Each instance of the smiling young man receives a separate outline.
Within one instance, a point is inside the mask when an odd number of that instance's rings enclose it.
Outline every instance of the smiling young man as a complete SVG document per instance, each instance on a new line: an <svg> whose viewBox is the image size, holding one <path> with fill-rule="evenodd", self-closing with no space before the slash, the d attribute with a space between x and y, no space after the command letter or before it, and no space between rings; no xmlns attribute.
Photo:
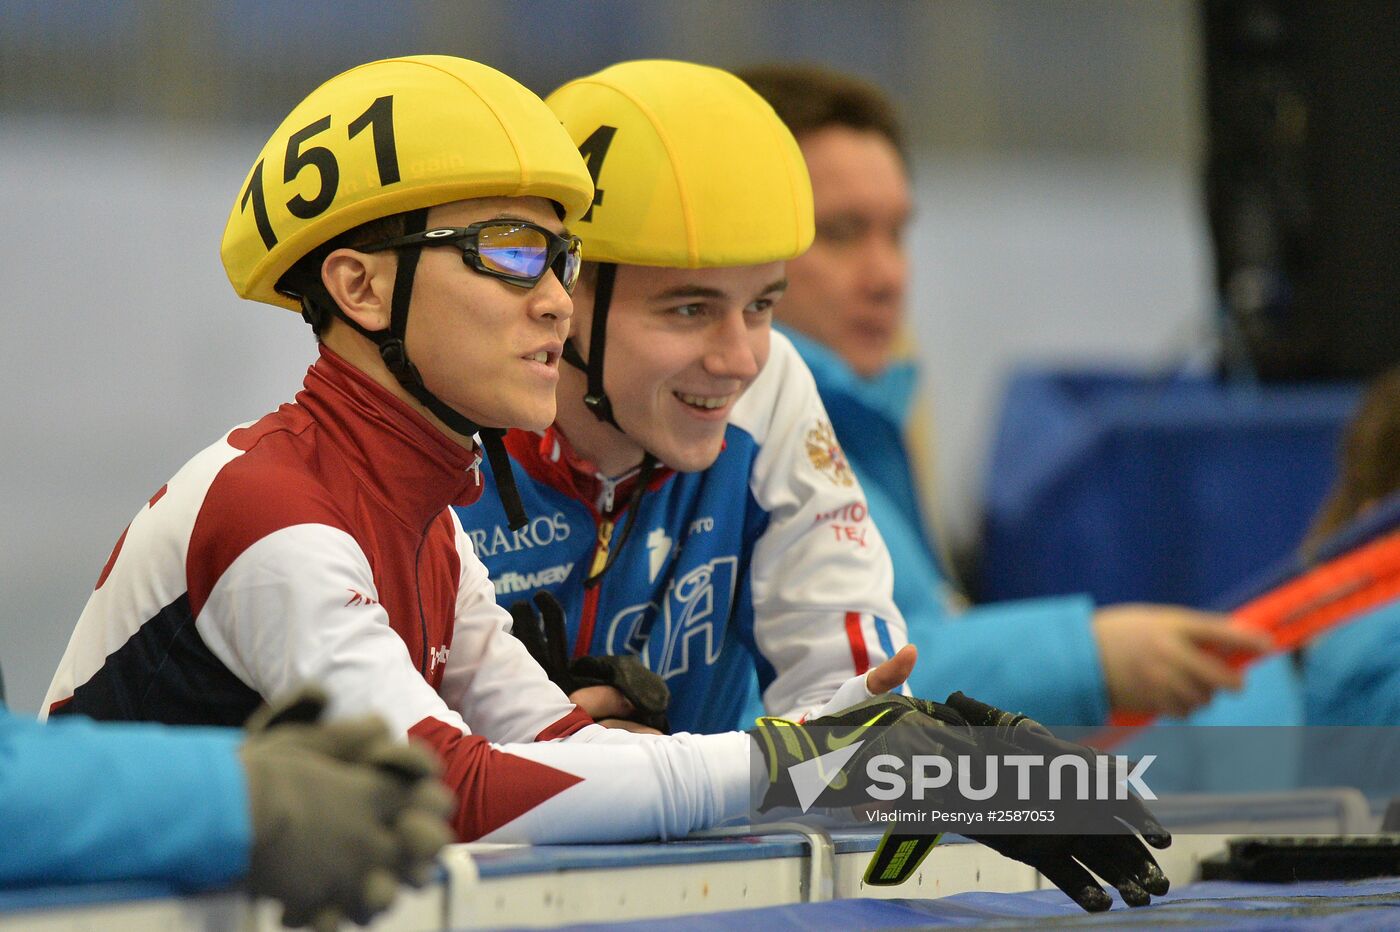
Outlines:
<svg viewBox="0 0 1400 932"><path fill-rule="evenodd" d="M680 61L623 63L566 85L547 100L588 161L598 189L577 226L592 256L575 294L576 331L565 345L556 422L545 430L511 430L506 438L531 520L515 531L492 495L460 510L463 527L495 581L496 597L511 609L520 633L561 683L591 680L597 714L662 713L677 731L723 731L735 726L757 680L770 710L817 726L840 725L850 778L830 780L827 793L861 792L872 756L949 746L967 725L1022 721L956 695L945 705L885 694L905 679L914 660L892 601L889 560L808 373L788 341L771 330L772 312L787 286L785 262L806 250L812 239L811 188L795 141L764 101L729 73ZM1132 838L1006 836L977 839L1040 870L1088 910L1110 904L1084 865L1115 883L1128 902L1140 904L1168 886L1140 840ZM764 717L753 731L771 784L838 744L820 743L806 726ZM1170 841L1155 823L1137 822L1151 844ZM669 689L635 688L650 676ZM1105 810L1101 830L1122 829ZM623 702L604 671L618 672ZM659 706L628 710L633 697ZM652 672L634 677L638 659Z"/></svg>
<svg viewBox="0 0 1400 932"><path fill-rule="evenodd" d="M668 686L665 716L675 730L717 732L737 726L757 681L771 714L795 717L822 706L841 688L838 706L898 687L913 664L900 616L892 601L889 560L809 374L786 339L772 332L773 309L787 291L786 262L806 250L812 235L810 185L796 143L765 102L728 72L683 62L643 61L620 64L566 85L546 99L589 162L599 192L577 226L589 256L575 296L575 320L559 382L557 421L545 432L511 431L506 438L532 522L514 533L493 495L458 513L507 608L546 591L562 603L569 654L637 658ZM596 716L629 716L632 706L573 693Z"/></svg>

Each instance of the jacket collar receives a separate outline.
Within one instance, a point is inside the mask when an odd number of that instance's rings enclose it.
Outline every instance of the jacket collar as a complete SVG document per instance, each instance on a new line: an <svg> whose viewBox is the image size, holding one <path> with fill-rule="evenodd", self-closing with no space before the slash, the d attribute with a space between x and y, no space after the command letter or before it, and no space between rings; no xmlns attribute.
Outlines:
<svg viewBox="0 0 1400 932"><path fill-rule="evenodd" d="M409 526L419 530L452 504L472 504L481 495L480 448L467 449L448 438L427 419L330 349L321 346L319 359L308 369L303 390L295 398L339 451L350 470L377 499Z"/></svg>
<svg viewBox="0 0 1400 932"><path fill-rule="evenodd" d="M790 339L816 379L824 401L830 408L837 402L856 405L896 425L903 425L909 418L917 385L917 367L913 362L905 360L894 362L883 371L871 378L862 378L832 349L804 335L780 326L781 332Z"/></svg>
<svg viewBox="0 0 1400 932"><path fill-rule="evenodd" d="M512 458L533 478L568 494L573 498L586 504L600 515L621 507L629 499L637 478L636 468L619 479L609 479L598 472L596 465L579 454L555 424L541 433L513 429L506 434L505 443ZM662 464L657 464L646 491L657 491L676 473ZM608 483L613 483L612 509L602 508L600 500Z"/></svg>

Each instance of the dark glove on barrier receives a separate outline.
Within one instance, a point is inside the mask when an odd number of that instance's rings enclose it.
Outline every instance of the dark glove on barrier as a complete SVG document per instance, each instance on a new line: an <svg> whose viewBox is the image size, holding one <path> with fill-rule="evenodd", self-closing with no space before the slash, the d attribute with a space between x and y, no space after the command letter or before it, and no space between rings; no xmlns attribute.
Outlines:
<svg viewBox="0 0 1400 932"><path fill-rule="evenodd" d="M246 774L254 832L247 885L252 892L282 901L284 925L334 929L342 917L363 925L392 902L400 879L418 886L431 878L435 853L452 838L445 820L453 806L450 794L437 780L438 761L426 750L393 743L383 722L375 716L321 725L309 724L326 704L320 691L303 691L277 709L260 712L249 721L249 735L239 752Z"/></svg>
<svg viewBox="0 0 1400 932"><path fill-rule="evenodd" d="M762 718L753 733L767 770L768 788L759 810L802 805L790 768L861 741L860 747L816 798L816 806L838 807L870 804L864 778L867 763L876 755L891 754L907 762L917 755L935 755L955 763L959 755L1036 753L1048 756L1071 753L1094 760L1091 750L1056 738L1040 724L955 694L944 704L892 695L878 697L831 716L824 716L802 725ZM1114 885L1129 905L1141 905L1168 890L1168 880L1136 834L1125 834L1125 827L1140 832L1151 846L1165 848L1171 838L1137 798L1130 798L1083 805L1078 814L1102 823L1104 834L965 834L1004 855L1036 868L1084 909L1091 911L1107 909L1112 901L1088 873L1090 869ZM1050 797L1042 780L1031 785L1031 799L1019 804L1031 808ZM881 847L904 837L897 834L887 836ZM924 851L936 837L926 835Z"/></svg>
<svg viewBox="0 0 1400 932"><path fill-rule="evenodd" d="M524 601L514 603L509 610L513 620L512 631L550 678L567 696L584 687L602 685L616 688L636 709L631 720L666 733L670 731L666 714L670 697L665 681L632 655L586 656L569 660L567 632L563 608L551 592L541 591L534 596L534 607Z"/></svg>
<svg viewBox="0 0 1400 932"><path fill-rule="evenodd" d="M1129 906L1146 905L1152 895L1166 894L1170 884L1142 840L1135 835L1117 834L1043 835L968 835L1006 856L1034 867L1089 912L1108 909L1112 901L1087 871L1093 871L1116 888ZM947 698L947 705L961 713L971 725L993 729L992 742L1009 744L1012 752L1028 752L1044 755L1077 754L1098 765L1093 750L1055 737L1045 726L1019 713L1009 713L955 692ZM1136 796L1130 794L1126 800L1104 800L1102 810L1105 819L1117 819L1140 834L1153 847L1161 849L1170 845L1171 837Z"/></svg>

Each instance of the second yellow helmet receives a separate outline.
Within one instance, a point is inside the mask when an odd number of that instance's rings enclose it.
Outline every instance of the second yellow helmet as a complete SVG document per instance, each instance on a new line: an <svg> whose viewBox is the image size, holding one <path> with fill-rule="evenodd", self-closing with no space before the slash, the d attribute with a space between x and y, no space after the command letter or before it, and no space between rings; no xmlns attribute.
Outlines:
<svg viewBox="0 0 1400 932"><path fill-rule="evenodd" d="M689 268L754 265L797 257L813 242L812 190L805 163L792 134L765 101L738 78L720 69L680 61L642 60L621 63L565 84L546 98L585 159L597 188L592 205L573 227L583 239L588 261Z"/></svg>

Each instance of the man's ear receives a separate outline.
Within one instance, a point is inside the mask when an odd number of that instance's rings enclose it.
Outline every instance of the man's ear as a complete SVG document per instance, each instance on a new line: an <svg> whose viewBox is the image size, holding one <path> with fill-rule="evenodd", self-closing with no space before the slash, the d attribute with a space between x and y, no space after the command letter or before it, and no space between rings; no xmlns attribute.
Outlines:
<svg viewBox="0 0 1400 932"><path fill-rule="evenodd" d="M390 325L392 305L392 295L397 263L394 253L364 253L348 248L341 248L330 253L323 262L321 269L322 281L328 293L346 315L368 331L387 330Z"/></svg>

